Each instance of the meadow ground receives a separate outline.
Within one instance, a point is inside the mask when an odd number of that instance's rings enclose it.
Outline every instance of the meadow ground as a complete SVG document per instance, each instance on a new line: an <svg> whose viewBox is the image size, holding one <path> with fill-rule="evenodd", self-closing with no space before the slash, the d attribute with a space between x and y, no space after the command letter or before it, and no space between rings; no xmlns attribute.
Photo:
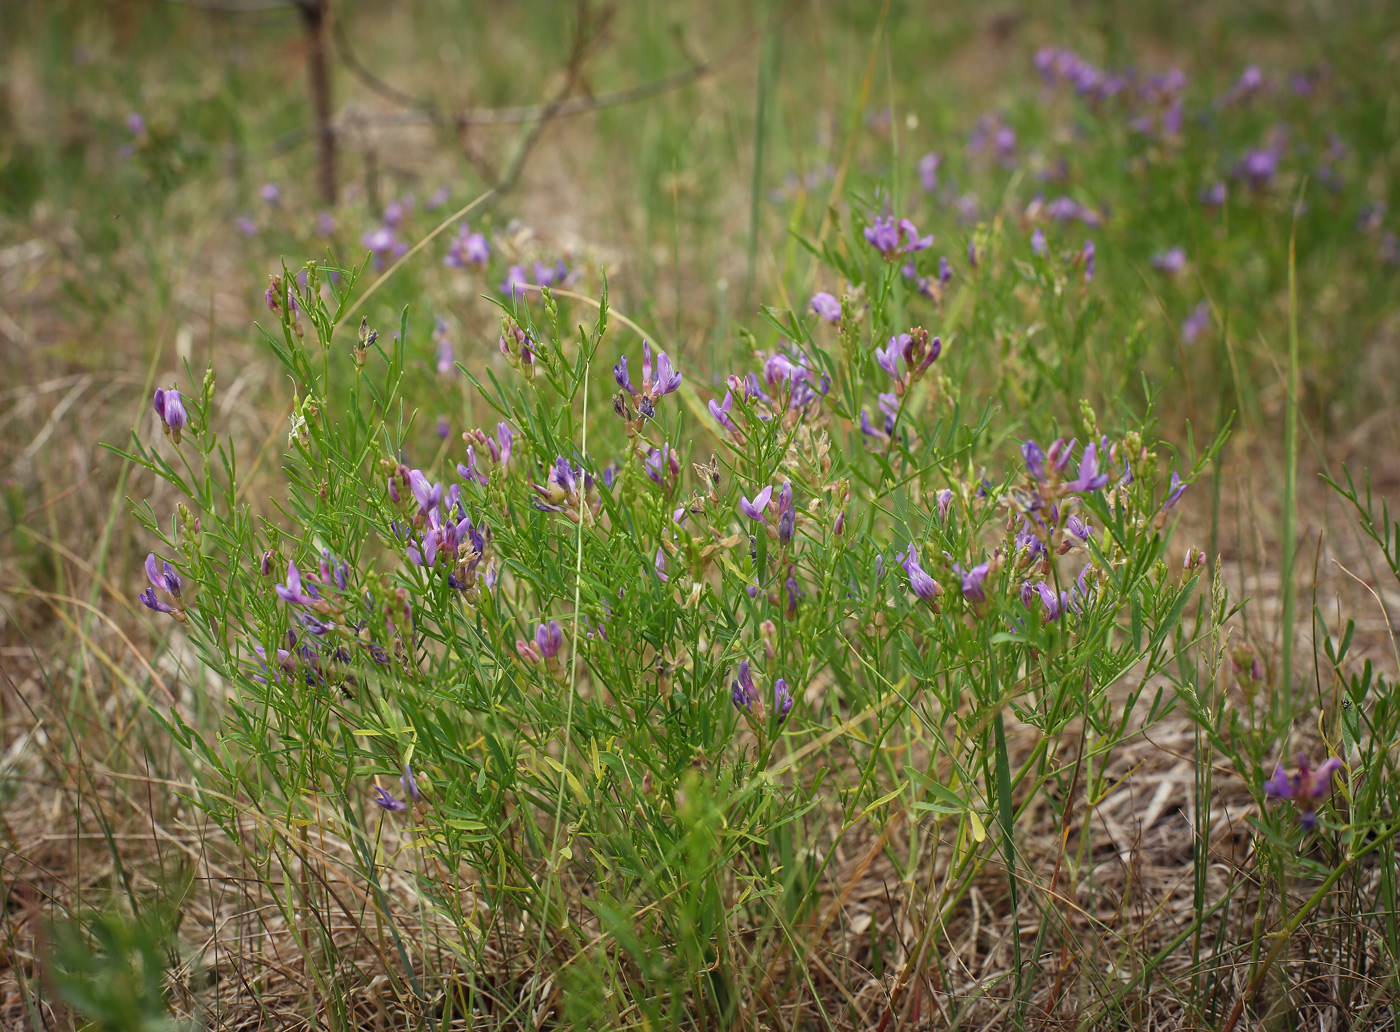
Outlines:
<svg viewBox="0 0 1400 1032"><path fill-rule="evenodd" d="M1400 989L1400 749L1397 405L1400 19L1390 5L750 4L123 2L0 9L0 772L0 1026L8 1028L1393 1028ZM182 406L152 410L153 391L174 387Z"/></svg>

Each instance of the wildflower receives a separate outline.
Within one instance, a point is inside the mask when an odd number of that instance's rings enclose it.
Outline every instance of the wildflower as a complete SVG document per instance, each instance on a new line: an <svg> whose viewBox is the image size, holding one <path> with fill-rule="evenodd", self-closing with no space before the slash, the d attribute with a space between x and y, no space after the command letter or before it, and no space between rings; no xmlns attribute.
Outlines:
<svg viewBox="0 0 1400 1032"><path fill-rule="evenodd" d="M762 714L761 699L753 680L748 660L741 660L738 665L736 678L731 685L731 699L736 709L758 716ZM757 713L754 706L758 706Z"/></svg>
<svg viewBox="0 0 1400 1032"><path fill-rule="evenodd" d="M774 683L774 712L779 724L783 723L787 718L795 702L784 678L777 678Z"/></svg>
<svg viewBox="0 0 1400 1032"><path fill-rule="evenodd" d="M182 583L178 574L169 562L158 563L154 553L150 553L143 567L152 586L145 589L139 596L139 600L150 609L156 612L171 614L178 614ZM174 601L176 605L171 605L156 595L157 591Z"/></svg>
<svg viewBox="0 0 1400 1032"><path fill-rule="evenodd" d="M789 574L785 582L785 587L788 596L787 617L790 621L796 618L799 600L806 595L800 587L793 573L793 569L789 566Z"/></svg>
<svg viewBox="0 0 1400 1032"><path fill-rule="evenodd" d="M917 165L917 171L922 189L929 194L937 189L939 181L938 173L942 160L941 155L935 152L930 152L920 159Z"/></svg>
<svg viewBox="0 0 1400 1032"><path fill-rule="evenodd" d="M649 342L644 339L642 343L643 358L642 369L642 383L640 388L633 385L629 377L626 356L622 356L614 367L614 379L621 389L631 395L641 414L648 418L654 417L656 403L664 396L676 390L682 382L682 374L673 368L669 358L665 352L659 351L654 370Z"/></svg>
<svg viewBox="0 0 1400 1032"><path fill-rule="evenodd" d="M990 570L990 562L984 562L964 571L960 565L955 564L953 568L955 574L960 577L962 593L967 600L974 603L985 603L987 599L984 583Z"/></svg>
<svg viewBox="0 0 1400 1032"><path fill-rule="evenodd" d="M252 237L258 235L259 229L258 224L246 215L241 215L235 219L235 226L239 233L246 237Z"/></svg>
<svg viewBox="0 0 1400 1032"><path fill-rule="evenodd" d="M565 285L569 280L570 274L567 266L563 259L558 259L554 266L548 266L538 261L533 262L537 286L545 286Z"/></svg>
<svg viewBox="0 0 1400 1032"><path fill-rule="evenodd" d="M383 226L365 233L362 237L362 244L373 256L376 268L382 268L386 260L396 260L407 252L407 247L398 237L392 227Z"/></svg>
<svg viewBox="0 0 1400 1032"><path fill-rule="evenodd" d="M1301 822L1304 828L1311 831L1316 826L1315 801L1324 798L1330 793L1334 775L1343 766L1342 760L1336 757L1327 758L1316 770L1310 769L1306 755L1300 751L1297 755L1298 770L1292 774L1285 772L1281 764L1277 765L1274 773L1264 784L1264 791L1268 797L1291 799L1302 808Z"/></svg>
<svg viewBox="0 0 1400 1032"><path fill-rule="evenodd" d="M1203 300L1193 310L1183 322L1181 328L1182 342L1187 345L1192 345L1211 329L1211 322L1209 304Z"/></svg>
<svg viewBox="0 0 1400 1032"><path fill-rule="evenodd" d="M403 773L400 779L401 786L404 788L409 799L417 803L421 798L421 793L416 778L412 769L406 762L403 767Z"/></svg>
<svg viewBox="0 0 1400 1032"><path fill-rule="evenodd" d="M1038 227L1033 231L1031 238L1031 246L1033 254L1037 256L1044 256L1047 252L1047 247L1045 235L1042 229Z"/></svg>
<svg viewBox="0 0 1400 1032"><path fill-rule="evenodd" d="M819 292L813 295L810 304L811 308L821 318L834 325L839 325L841 318L841 302L829 293Z"/></svg>
<svg viewBox="0 0 1400 1032"><path fill-rule="evenodd" d="M941 586L923 570L920 564L916 546L911 543L902 561L903 566L909 579L909 587L917 597L923 601L933 603L942 590Z"/></svg>
<svg viewBox="0 0 1400 1032"><path fill-rule="evenodd" d="M500 286L500 292L513 300L520 300L524 298L526 288L528 284L524 267L519 265L511 265Z"/></svg>
<svg viewBox="0 0 1400 1032"><path fill-rule="evenodd" d="M902 379L899 372L898 361L904 346L910 339L908 333L890 337L887 346L883 349L876 347L875 354L877 364L902 387Z"/></svg>
<svg viewBox="0 0 1400 1032"><path fill-rule="evenodd" d="M1044 483L1046 479L1045 456L1043 452L1034 440L1029 439L1023 443L1021 451L1028 471L1037 481Z"/></svg>
<svg viewBox="0 0 1400 1032"><path fill-rule="evenodd" d="M141 138L146 135L147 124L144 115L134 112L129 114L126 120L126 126L129 131L134 137Z"/></svg>
<svg viewBox="0 0 1400 1032"><path fill-rule="evenodd" d="M156 413L162 422L165 434L171 438L176 445L180 443L182 430L188 423L188 416L183 404L178 390L173 387L167 390L156 388L153 404Z"/></svg>
<svg viewBox="0 0 1400 1032"><path fill-rule="evenodd" d="M921 327L914 327L909 333L900 336L902 356L907 368L910 383L917 382L932 364L941 355L941 339L936 336L931 338L928 332Z"/></svg>
<svg viewBox="0 0 1400 1032"><path fill-rule="evenodd" d="M1162 505L1162 511L1169 511L1174 508L1187 488L1188 484L1182 481L1178 473L1173 470L1170 480L1170 489Z"/></svg>
<svg viewBox="0 0 1400 1032"><path fill-rule="evenodd" d="M940 522L946 522L948 514L953 498L953 493L951 489L946 487L937 493L937 508L938 518Z"/></svg>
<svg viewBox="0 0 1400 1032"><path fill-rule="evenodd" d="M737 442L743 444L744 436L730 415L733 402L733 396L732 391L727 391L722 405L711 399L708 403L709 412L721 426L732 434Z"/></svg>
<svg viewBox="0 0 1400 1032"><path fill-rule="evenodd" d="M934 241L932 235L919 237L917 229L909 219L901 219L897 224L892 216L875 218L874 222L863 230L864 238L889 261L894 261L899 256L927 248Z"/></svg>
<svg viewBox="0 0 1400 1032"><path fill-rule="evenodd" d="M408 477L410 488L419 506L418 516L423 517L440 503L443 495L443 485L439 482L430 482L421 470L414 469L409 472Z"/></svg>
<svg viewBox="0 0 1400 1032"><path fill-rule="evenodd" d="M1089 540L1094 535L1094 529L1081 517L1076 514L1071 514L1066 522L1064 532L1065 536L1058 551L1062 554L1074 548L1086 548Z"/></svg>
<svg viewBox="0 0 1400 1032"><path fill-rule="evenodd" d="M674 481L680 472L680 462L676 451L664 443L660 449L652 447L644 460L644 468L649 478L658 485L666 486L667 480Z"/></svg>
<svg viewBox="0 0 1400 1032"><path fill-rule="evenodd" d="M535 636L535 644L546 661L555 659L561 649L563 641L562 629L556 620L550 620L548 625L540 624L537 628Z"/></svg>
<svg viewBox="0 0 1400 1032"><path fill-rule="evenodd" d="M1174 276L1178 274L1184 269L1187 262L1187 257L1184 248L1174 247L1156 254L1151 259L1152 267L1168 275Z"/></svg>
<svg viewBox="0 0 1400 1032"><path fill-rule="evenodd" d="M1014 163L1017 144L1017 137L1015 132L1011 127L1003 126L996 131L994 138L994 145L999 160L1006 166Z"/></svg>
<svg viewBox="0 0 1400 1032"><path fill-rule="evenodd" d="M289 561L287 570L286 583L275 585L275 592L287 604L294 605L315 606L320 596L316 594L314 586L308 586L308 591L302 591L302 579L294 561Z"/></svg>
<svg viewBox="0 0 1400 1032"><path fill-rule="evenodd" d="M450 338L448 325L443 319L438 318L435 324L434 337L436 341L436 368L439 375L449 376L455 371L453 346Z"/></svg>
<svg viewBox="0 0 1400 1032"><path fill-rule="evenodd" d="M578 522L585 518L585 513L592 513L585 503L585 493L592 481L581 466L575 468L562 454L550 468L545 485L531 484L532 488L541 499L534 502L535 507L541 511L564 513L571 521Z"/></svg>
<svg viewBox="0 0 1400 1032"><path fill-rule="evenodd" d="M795 529L795 511L790 505L781 511L778 524L778 540L784 547L791 543Z"/></svg>
<svg viewBox="0 0 1400 1032"><path fill-rule="evenodd" d="M262 200L270 206L277 206L281 200L281 191L279 186L274 183L266 183L260 189L259 194Z"/></svg>
<svg viewBox="0 0 1400 1032"><path fill-rule="evenodd" d="M1062 592L1057 595L1053 587L1041 581L1031 588L1039 598L1044 610L1042 623L1047 623L1059 619L1068 602L1068 597L1066 593ZM1025 589L1023 588L1022 599L1029 609L1031 604L1028 598Z"/></svg>
<svg viewBox="0 0 1400 1032"><path fill-rule="evenodd" d="M1217 181L1210 186L1202 190L1200 196L1201 202L1208 207L1220 207L1224 205L1227 198L1227 187L1223 181Z"/></svg>
<svg viewBox="0 0 1400 1032"><path fill-rule="evenodd" d="M939 262L938 281L941 288L945 288L952 277L952 268L948 258L945 254L944 256L940 256Z"/></svg>
<svg viewBox="0 0 1400 1032"><path fill-rule="evenodd" d="M390 795L387 791L380 786L376 785L374 790L379 794L375 801L380 807L386 811L403 811L407 809L407 803Z"/></svg>
<svg viewBox="0 0 1400 1032"><path fill-rule="evenodd" d="M1085 447L1080 463L1078 479L1065 483L1066 489L1072 493L1087 493L1099 490L1107 484L1110 479L1108 473L1100 473L1096 446L1091 443Z"/></svg>
<svg viewBox="0 0 1400 1032"><path fill-rule="evenodd" d="M457 235L452 241L448 253L443 260L443 264L457 268L469 268L484 269L491 257L491 247L486 237L481 232L471 232L468 225L464 223L459 227Z"/></svg>
<svg viewBox="0 0 1400 1032"><path fill-rule="evenodd" d="M316 231L321 236L328 237L335 233L336 227L336 220L333 214L329 211L322 211L318 213L316 221Z"/></svg>
<svg viewBox="0 0 1400 1032"><path fill-rule="evenodd" d="M749 500L747 496L742 496L738 506L739 511L750 518L767 524L766 510L769 505L773 488L770 484L755 494L753 501Z"/></svg>
<svg viewBox="0 0 1400 1032"><path fill-rule="evenodd" d="M1280 154L1276 149L1269 147L1249 150L1242 156L1235 169L1235 176L1246 181L1250 187L1256 190L1263 189L1273 178L1277 171Z"/></svg>
<svg viewBox="0 0 1400 1032"><path fill-rule="evenodd" d="M426 211L433 211L439 209L449 201L451 197L451 189L448 185L443 185L433 192L427 199L424 206Z"/></svg>
<svg viewBox="0 0 1400 1032"><path fill-rule="evenodd" d="M663 547L658 546L654 563L654 569L658 577L662 583L667 583L669 579L666 569L667 564Z"/></svg>

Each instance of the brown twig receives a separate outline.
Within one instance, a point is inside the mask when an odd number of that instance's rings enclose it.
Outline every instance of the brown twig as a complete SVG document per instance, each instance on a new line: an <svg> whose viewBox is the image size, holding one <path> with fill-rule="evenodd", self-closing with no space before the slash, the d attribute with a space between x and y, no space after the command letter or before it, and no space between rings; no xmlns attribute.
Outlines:
<svg viewBox="0 0 1400 1032"><path fill-rule="evenodd" d="M329 205L335 205L337 195L335 131L332 116L330 75L325 42L326 23L330 16L330 0L297 0L297 7L301 14L307 37L307 65L308 87L315 116L316 135L318 142L318 179L323 202Z"/></svg>

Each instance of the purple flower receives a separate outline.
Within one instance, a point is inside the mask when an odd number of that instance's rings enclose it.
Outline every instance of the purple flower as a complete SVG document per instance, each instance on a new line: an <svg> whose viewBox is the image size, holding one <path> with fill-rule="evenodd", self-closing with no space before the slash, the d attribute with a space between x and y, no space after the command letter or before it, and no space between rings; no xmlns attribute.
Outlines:
<svg viewBox="0 0 1400 1032"><path fill-rule="evenodd" d="M1218 181L1201 191L1200 198L1202 203L1209 207L1220 207L1224 205L1227 198L1227 187L1223 181Z"/></svg>
<svg viewBox="0 0 1400 1032"><path fill-rule="evenodd" d="M374 790L379 794L375 801L381 808L387 811L403 811L407 809L407 803L390 795L387 791L380 786L376 785Z"/></svg>
<svg viewBox="0 0 1400 1032"><path fill-rule="evenodd" d="M754 705L759 702L759 695L753 680L748 660L741 660L738 665L736 678L731 684L731 699L736 709L750 713L754 713Z"/></svg>
<svg viewBox="0 0 1400 1032"><path fill-rule="evenodd" d="M677 453L666 444L659 449L652 447L644 460L644 468L649 478L659 485L665 486L668 479L673 480L680 474L680 463Z"/></svg>
<svg viewBox="0 0 1400 1032"><path fill-rule="evenodd" d="M302 590L302 580L298 569L293 561L289 561L287 570L286 583L275 585L275 592L286 604L312 606L319 600L313 587L308 588L311 593Z"/></svg>
<svg viewBox="0 0 1400 1032"><path fill-rule="evenodd" d="M529 284L523 266L517 265L511 265L500 286L500 292L513 300L520 300L524 298L526 288Z"/></svg>
<svg viewBox="0 0 1400 1032"><path fill-rule="evenodd" d="M1039 482L1044 483L1046 479L1045 456L1043 452L1034 440L1029 439L1023 443L1021 450L1028 472Z"/></svg>
<svg viewBox="0 0 1400 1032"><path fill-rule="evenodd" d="M1014 163L1017 141L1017 137L1015 131L1009 127L1003 126L996 131L994 138L994 144L998 157L1004 165Z"/></svg>
<svg viewBox="0 0 1400 1032"><path fill-rule="evenodd" d="M168 562L158 563L154 553L149 553L144 568L148 578L154 589L158 589L178 599L181 595L182 582L175 568Z"/></svg>
<svg viewBox="0 0 1400 1032"><path fill-rule="evenodd" d="M481 269L488 263L491 255L491 247L486 237L478 232L471 232L468 225L462 224L451 244L448 255L444 259L444 264L459 268L471 267Z"/></svg>
<svg viewBox="0 0 1400 1032"><path fill-rule="evenodd" d="M901 379L898 367L898 361L904 345L910 341L910 337L907 333L889 337L888 345L883 349L876 347L875 354L877 364L891 377L897 381Z"/></svg>
<svg viewBox="0 0 1400 1032"><path fill-rule="evenodd" d="M868 243L891 261L902 255L927 248L933 241L933 236L919 237L917 229L909 219L901 219L897 224L892 216L882 217L877 216L872 224L864 229L863 234Z"/></svg>
<svg viewBox="0 0 1400 1032"><path fill-rule="evenodd" d="M829 293L819 292L813 295L810 304L812 309L818 316L834 325L839 325L842 313L841 302Z"/></svg>
<svg viewBox="0 0 1400 1032"><path fill-rule="evenodd" d="M774 712L779 724L783 723L787 718L795 702L784 678L777 678L774 683Z"/></svg>
<svg viewBox="0 0 1400 1032"><path fill-rule="evenodd" d="M937 189L939 181L939 170L942 160L941 155L935 152L930 152L920 159L917 165L917 171L922 189L928 193L932 193Z"/></svg>
<svg viewBox="0 0 1400 1032"><path fill-rule="evenodd" d="M910 588L917 597L926 602L933 602L941 592L941 586L923 570L919 562L918 553L915 545L911 543L902 561L902 565L908 575Z"/></svg>
<svg viewBox="0 0 1400 1032"><path fill-rule="evenodd" d="M271 206L275 206L279 204L281 200L281 189L274 183L266 183L260 189L259 194L262 200L267 204Z"/></svg>
<svg viewBox="0 0 1400 1032"><path fill-rule="evenodd" d="M1066 522L1065 533L1068 540L1065 543L1065 550L1072 546L1086 547L1090 537L1094 534L1093 528L1082 518L1076 514L1071 514Z"/></svg>
<svg viewBox="0 0 1400 1032"><path fill-rule="evenodd" d="M630 394L642 415L650 418L654 416L655 405L661 398L677 389L684 378L673 366L665 352L658 351L654 368L651 349L648 341L644 339L642 343L643 358L642 367L642 382L640 388L633 385L628 372L626 356L621 357L614 369L614 378L619 387Z"/></svg>
<svg viewBox="0 0 1400 1032"><path fill-rule="evenodd" d="M737 438L741 436L740 430L729 415L733 402L732 391L727 391L722 405L711 399L708 403L709 412L713 416L720 426L729 431Z"/></svg>
<svg viewBox="0 0 1400 1032"><path fill-rule="evenodd" d="M752 501L746 496L742 496L738 508L740 512L751 519L767 524L766 511L769 505L773 488L769 485L764 487L761 491L757 492Z"/></svg>
<svg viewBox="0 0 1400 1032"><path fill-rule="evenodd" d="M1174 276L1178 274L1186 267L1187 257L1185 250L1179 247L1174 247L1154 255L1150 258L1152 267L1168 275Z"/></svg>
<svg viewBox="0 0 1400 1032"><path fill-rule="evenodd" d="M984 562L968 570L964 571L960 565L954 565L953 569L955 574L959 576L961 583L961 590L966 599L974 603L984 603L987 599L984 587L984 583L990 569L990 562Z"/></svg>
<svg viewBox="0 0 1400 1032"><path fill-rule="evenodd" d="M663 547L658 546L655 558L654 565L655 572L662 583L668 582L669 578L666 569L667 564Z"/></svg>
<svg viewBox="0 0 1400 1032"><path fill-rule="evenodd" d="M453 345L448 336L446 323L439 319L436 326L435 336L437 340L436 349L436 368L439 375L451 375L455 370L455 361Z"/></svg>
<svg viewBox="0 0 1400 1032"><path fill-rule="evenodd" d="M409 472L409 486L419 506L419 515L426 515L428 511L440 504L443 494L443 485L439 482L430 482L421 470L414 469Z"/></svg>
<svg viewBox="0 0 1400 1032"><path fill-rule="evenodd" d="M938 280L940 286L945 288L951 279L952 275L952 268L948 258L945 255L940 257L939 262Z"/></svg>
<svg viewBox="0 0 1400 1032"><path fill-rule="evenodd" d="M1344 766L1340 758L1332 757L1323 762L1316 770L1310 769L1306 755L1300 751L1297 755L1298 770L1292 774L1285 772L1281 765L1277 765L1274 773L1263 785L1267 797L1293 799L1302 809L1302 823L1304 828L1310 830L1316 826L1314 801L1324 798L1331 792L1334 774Z"/></svg>
<svg viewBox="0 0 1400 1032"><path fill-rule="evenodd" d="M948 514L953 498L953 493L950 488L945 488L939 491L937 495L937 506L938 518L940 522L946 522Z"/></svg>
<svg viewBox="0 0 1400 1032"><path fill-rule="evenodd" d="M1211 323L1210 309L1208 302L1202 301L1193 309L1191 313L1183 322L1181 328L1182 343L1190 346L1196 342L1211 329Z"/></svg>
<svg viewBox="0 0 1400 1032"><path fill-rule="evenodd" d="M140 593L139 600L148 608L154 611L167 614L177 614L177 608L159 599L156 594L154 588L149 587Z"/></svg>
<svg viewBox="0 0 1400 1032"><path fill-rule="evenodd" d="M381 226L362 235L362 246L372 254L377 268L382 268L386 260L397 259L407 252L407 247L390 226Z"/></svg>
<svg viewBox="0 0 1400 1032"><path fill-rule="evenodd" d="M258 235L259 229L255 221L244 214L236 218L235 223L236 228L240 234L246 237L252 237Z"/></svg>
<svg viewBox="0 0 1400 1032"><path fill-rule="evenodd" d="M188 416L183 404L178 390L173 387L168 390L157 388L154 393L153 406L163 425L164 431L176 444L180 443L182 430L188 423Z"/></svg>
<svg viewBox="0 0 1400 1032"><path fill-rule="evenodd" d="M1273 148L1258 148L1246 152L1240 160L1235 169L1235 177L1246 180L1251 188L1258 190L1267 186L1276 173L1280 156L1279 152Z"/></svg>
<svg viewBox="0 0 1400 1032"><path fill-rule="evenodd" d="M133 112L129 114L126 120L126 125L131 134L136 137L143 137L146 132L146 119L142 114Z"/></svg>
<svg viewBox="0 0 1400 1032"><path fill-rule="evenodd" d="M336 220L332 212L328 211L322 211L317 214L316 225L317 233L322 236L330 236L336 231Z"/></svg>
<svg viewBox="0 0 1400 1032"><path fill-rule="evenodd" d="M401 784L410 800L416 802L421 799L421 793L416 778L412 769L406 762L403 767L403 773L400 779Z"/></svg>
<svg viewBox="0 0 1400 1032"><path fill-rule="evenodd" d="M536 507L542 511L563 512L567 509L576 515L580 499L580 482L584 474L582 467L575 469L562 454L550 468L545 485L531 484L532 489L544 500L535 502Z"/></svg>
<svg viewBox="0 0 1400 1032"><path fill-rule="evenodd" d="M784 547L791 543L795 529L795 510L790 506L781 509L778 524L778 540Z"/></svg>
<svg viewBox="0 0 1400 1032"><path fill-rule="evenodd" d="M1031 236L1031 246L1033 254L1040 256L1046 255L1047 251L1046 237L1042 229L1038 227L1033 232Z"/></svg>
<svg viewBox="0 0 1400 1032"><path fill-rule="evenodd" d="M1099 472L1096 444L1091 443L1085 447L1079 466L1078 478L1065 484L1067 490L1074 493L1086 493L1099 490L1108 484L1110 478L1108 474Z"/></svg>
<svg viewBox="0 0 1400 1032"><path fill-rule="evenodd" d="M535 635L535 643L541 655L547 660L552 659L557 656L562 646L563 640L562 630L557 621L550 620L547 626L543 624L538 625Z"/></svg>
<svg viewBox="0 0 1400 1032"><path fill-rule="evenodd" d="M1170 481L1170 488L1159 511L1164 514L1175 508L1189 485L1182 481L1178 473L1173 470Z"/></svg>

